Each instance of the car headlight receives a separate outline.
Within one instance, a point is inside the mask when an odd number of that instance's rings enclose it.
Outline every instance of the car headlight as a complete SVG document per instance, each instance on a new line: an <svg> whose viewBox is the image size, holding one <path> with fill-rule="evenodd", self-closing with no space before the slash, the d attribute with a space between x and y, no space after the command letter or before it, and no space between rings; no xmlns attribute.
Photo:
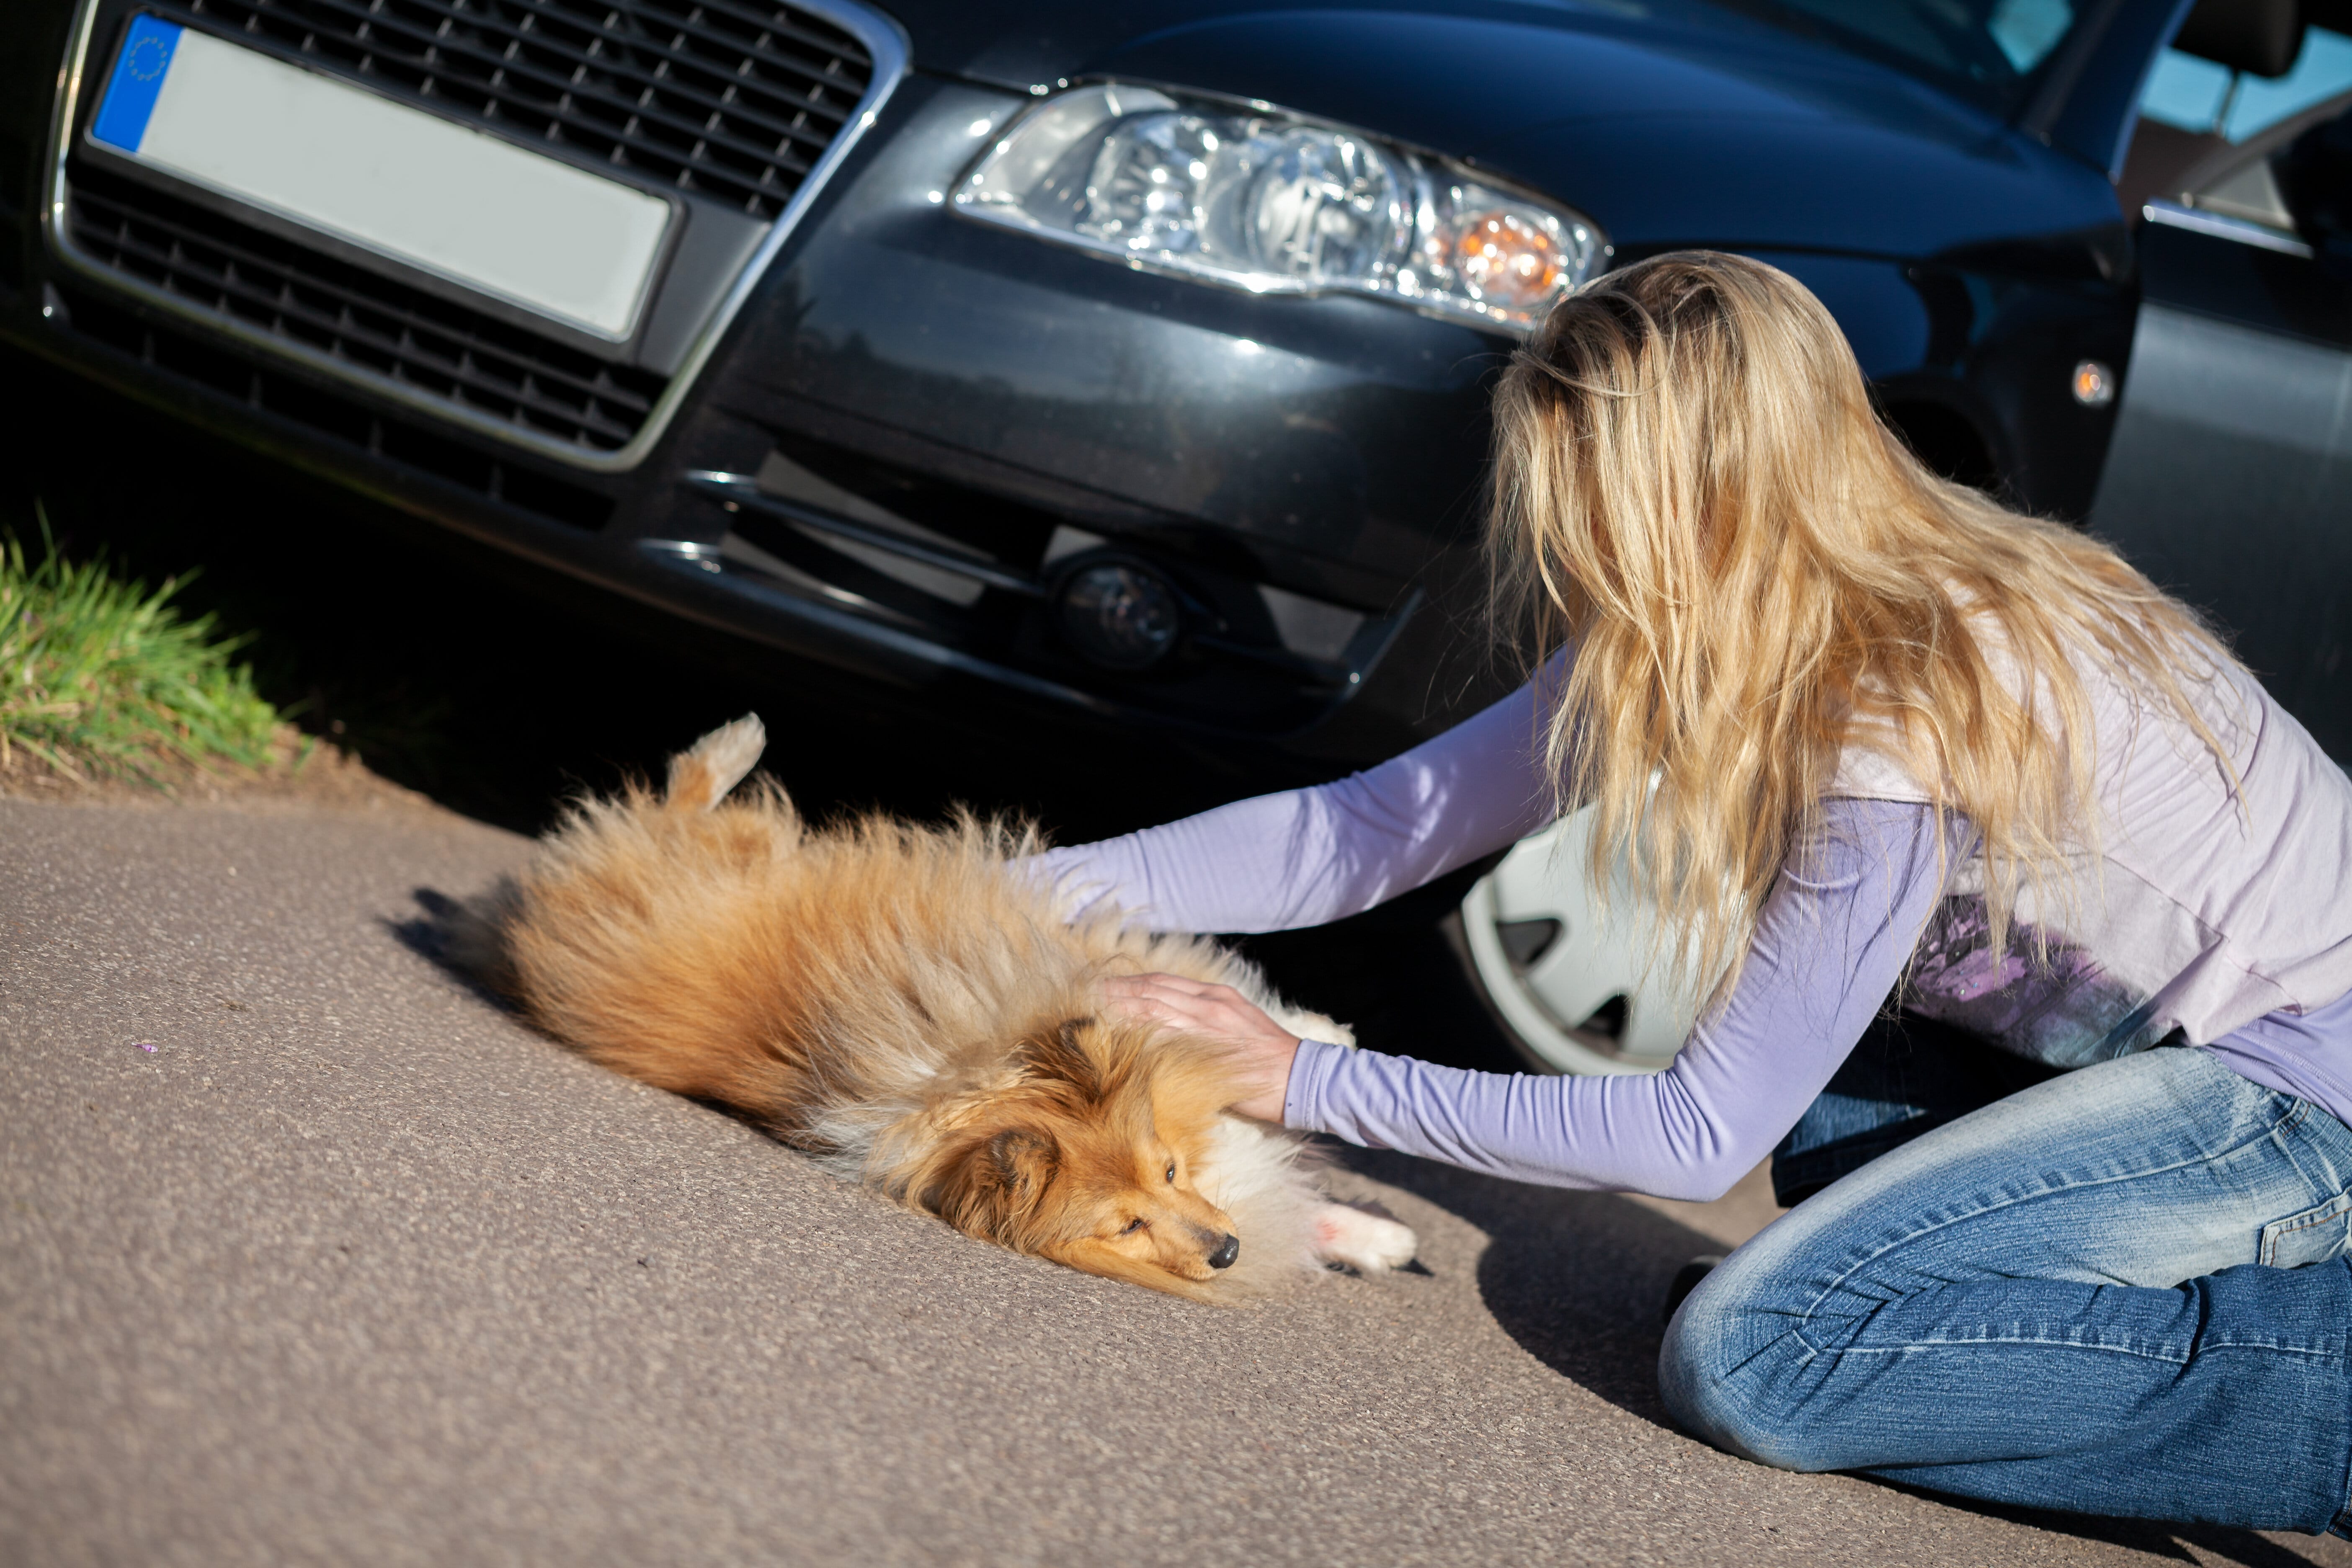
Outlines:
<svg viewBox="0 0 2352 1568"><path fill-rule="evenodd" d="M1262 293L1359 292L1394 299L1420 309L1524 331L1603 263L1609 249L1591 222L1570 209L1490 184L1465 167L1348 129L1259 105L1111 81L1078 87L1040 103L1001 135L953 192L957 211L1123 260Z"/></svg>

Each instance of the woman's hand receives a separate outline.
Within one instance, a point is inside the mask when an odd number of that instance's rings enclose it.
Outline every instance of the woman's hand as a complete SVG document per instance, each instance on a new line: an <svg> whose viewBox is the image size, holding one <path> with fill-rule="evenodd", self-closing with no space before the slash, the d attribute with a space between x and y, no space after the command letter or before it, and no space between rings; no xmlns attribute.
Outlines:
<svg viewBox="0 0 2352 1568"><path fill-rule="evenodd" d="M1290 1034L1233 987L1162 973L1112 977L1102 983L1108 1010L1114 1016L1160 1023L1234 1049L1245 1088L1231 1108L1240 1114L1281 1124L1288 1079L1300 1037Z"/></svg>

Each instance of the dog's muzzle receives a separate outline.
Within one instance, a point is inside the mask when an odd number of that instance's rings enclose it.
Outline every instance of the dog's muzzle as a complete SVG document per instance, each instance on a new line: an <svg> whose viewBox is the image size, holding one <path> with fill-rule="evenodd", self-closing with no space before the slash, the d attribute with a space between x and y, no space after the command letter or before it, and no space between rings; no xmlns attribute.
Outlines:
<svg viewBox="0 0 2352 1568"><path fill-rule="evenodd" d="M1221 1246L1208 1255L1206 1261L1212 1268L1222 1270L1230 1267L1237 1260L1239 1249L1238 1237L1229 1234L1224 1237Z"/></svg>

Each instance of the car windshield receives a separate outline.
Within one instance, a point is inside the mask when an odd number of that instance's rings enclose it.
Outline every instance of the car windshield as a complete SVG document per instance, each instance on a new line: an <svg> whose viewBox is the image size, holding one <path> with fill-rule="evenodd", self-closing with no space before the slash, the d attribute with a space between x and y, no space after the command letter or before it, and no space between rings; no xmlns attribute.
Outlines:
<svg viewBox="0 0 2352 1568"><path fill-rule="evenodd" d="M2074 0L1756 0L1738 8L1761 13L1804 31L1826 34L1843 46L1883 59L2003 112L2012 108L2023 87L2057 51L2087 6Z"/></svg>

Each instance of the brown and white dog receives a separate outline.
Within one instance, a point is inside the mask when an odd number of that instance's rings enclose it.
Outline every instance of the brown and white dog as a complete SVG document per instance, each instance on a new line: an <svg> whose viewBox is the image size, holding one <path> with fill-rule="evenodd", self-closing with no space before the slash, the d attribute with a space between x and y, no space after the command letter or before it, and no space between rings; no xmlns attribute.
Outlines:
<svg viewBox="0 0 2352 1568"><path fill-rule="evenodd" d="M1238 1089L1218 1047L1162 1026L1099 1016L1095 988L1105 975L1160 972L1234 986L1296 1033L1352 1044L1339 1025L1282 1005L1253 965L1205 939L1143 933L1109 910L1073 920L1054 889L1013 862L1038 847L1028 831L969 817L932 829L877 816L820 830L803 822L782 788L764 777L728 799L764 748L761 721L747 716L672 759L666 791L637 787L573 806L521 876L472 904L457 923L453 953L544 1029L598 1062L656 1086L733 1108L830 1167L976 1237L1080 1269L1196 1299L1222 1300L1333 1264L1377 1273L1411 1261L1416 1238L1397 1221L1330 1201L1303 1168L1296 1137L1228 1112Z"/></svg>

